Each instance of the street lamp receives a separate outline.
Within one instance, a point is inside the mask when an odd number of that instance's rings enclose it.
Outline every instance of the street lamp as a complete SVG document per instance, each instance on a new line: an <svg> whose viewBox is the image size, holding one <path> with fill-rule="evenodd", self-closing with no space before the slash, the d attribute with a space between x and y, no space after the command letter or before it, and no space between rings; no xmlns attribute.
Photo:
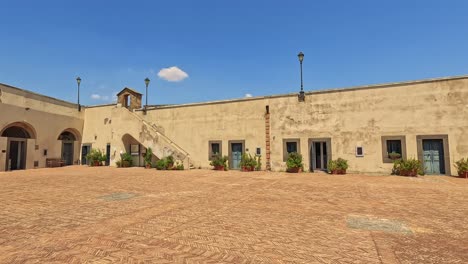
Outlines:
<svg viewBox="0 0 468 264"><path fill-rule="evenodd" d="M145 78L144 83L145 81L146 89L146 102L145 107L144 114L146 114L148 105L148 86L150 82L150 79L149 78Z"/></svg>
<svg viewBox="0 0 468 264"><path fill-rule="evenodd" d="M81 111L80 98L80 87L81 79L82 78L78 77L76 79L78 87L78 111Z"/></svg>
<svg viewBox="0 0 468 264"><path fill-rule="evenodd" d="M301 85L301 89L299 94L298 97L299 102L304 102L305 100L305 95L303 89L303 85L302 68L302 64L304 57L304 55L301 51L298 55L298 58L300 63L300 67Z"/></svg>

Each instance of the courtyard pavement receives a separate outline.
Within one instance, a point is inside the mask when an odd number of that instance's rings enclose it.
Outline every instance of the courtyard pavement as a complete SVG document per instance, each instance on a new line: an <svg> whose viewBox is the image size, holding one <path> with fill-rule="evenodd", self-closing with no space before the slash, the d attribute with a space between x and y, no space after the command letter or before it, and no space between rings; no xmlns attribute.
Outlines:
<svg viewBox="0 0 468 264"><path fill-rule="evenodd" d="M241 173L237 171L219 172L207 170L175 171L160 171L137 168L122 168L71 166L62 168L44 169L0 173L0 263L286 263L468 263L468 180L444 176L429 176L410 178L394 176L336 175L301 173L297 174L262 172Z"/></svg>

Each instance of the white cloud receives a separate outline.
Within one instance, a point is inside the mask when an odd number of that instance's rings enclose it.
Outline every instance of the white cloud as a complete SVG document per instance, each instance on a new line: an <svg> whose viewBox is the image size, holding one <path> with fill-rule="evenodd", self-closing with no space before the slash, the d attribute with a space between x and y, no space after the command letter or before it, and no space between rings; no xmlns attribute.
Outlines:
<svg viewBox="0 0 468 264"><path fill-rule="evenodd" d="M188 74L182 70L175 66L171 66L173 67L165 68L161 69L158 74L158 77L167 81L172 82L178 82L183 80L187 78L188 76Z"/></svg>
<svg viewBox="0 0 468 264"><path fill-rule="evenodd" d="M245 98L249 98L254 96L253 95L249 93L247 93L246 95L245 93Z"/></svg>
<svg viewBox="0 0 468 264"><path fill-rule="evenodd" d="M113 93L113 96L103 95L97 94L93 94L89 97L91 97L91 99L95 100L99 100L107 102L113 102L117 101L115 100L115 96Z"/></svg>

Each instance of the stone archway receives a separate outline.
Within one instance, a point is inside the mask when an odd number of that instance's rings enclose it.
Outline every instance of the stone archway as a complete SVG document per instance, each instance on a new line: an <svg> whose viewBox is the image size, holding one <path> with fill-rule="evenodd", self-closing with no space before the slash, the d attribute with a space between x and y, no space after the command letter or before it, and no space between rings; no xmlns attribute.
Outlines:
<svg viewBox="0 0 468 264"><path fill-rule="evenodd" d="M59 136L58 135L58 140L60 140L62 145L61 150L61 157L64 162L64 165L72 165L74 164L75 152L75 141L79 141L79 136L80 138L79 132L74 129L69 128L64 130L63 130Z"/></svg>
<svg viewBox="0 0 468 264"><path fill-rule="evenodd" d="M0 137L7 137L7 153L6 162L5 166L6 170L20 170L26 168L27 152L27 139L36 139L36 134L35 129L29 124L25 122L16 122L8 125L0 131Z"/></svg>

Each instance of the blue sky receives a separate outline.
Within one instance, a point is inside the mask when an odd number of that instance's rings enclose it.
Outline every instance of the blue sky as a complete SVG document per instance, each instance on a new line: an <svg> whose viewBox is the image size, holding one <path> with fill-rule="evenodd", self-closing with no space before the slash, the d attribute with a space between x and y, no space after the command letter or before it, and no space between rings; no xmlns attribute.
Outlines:
<svg viewBox="0 0 468 264"><path fill-rule="evenodd" d="M76 76L82 77L81 102L86 105L107 103L114 99L112 95L126 86L145 92L144 78L149 77L151 81L149 88L149 104L167 104L195 102L244 97L247 93L256 96L297 92L300 88L298 52L304 51L304 89L312 90L468 74L468 0L415 0L295 1L215 0L183 1L12 1L0 0L0 35L0 82L70 101L76 102ZM174 83L157 76L162 68L178 67L189 77Z"/></svg>

